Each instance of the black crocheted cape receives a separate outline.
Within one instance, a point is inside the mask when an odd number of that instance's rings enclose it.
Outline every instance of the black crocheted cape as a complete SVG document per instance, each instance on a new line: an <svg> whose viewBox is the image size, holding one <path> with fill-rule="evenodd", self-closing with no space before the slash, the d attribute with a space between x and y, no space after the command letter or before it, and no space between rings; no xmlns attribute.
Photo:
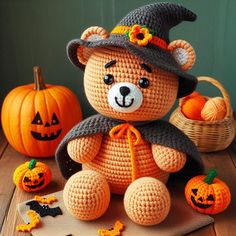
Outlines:
<svg viewBox="0 0 236 236"><path fill-rule="evenodd" d="M202 172L202 164L199 153L196 147L190 139L181 131L171 124L165 121L161 120L156 121L148 122L129 122L137 129L138 129L144 139L150 143L157 144L172 148L182 152L186 153L188 157L184 168L177 174L189 178ZM77 172L81 170L81 164L74 161L70 158L67 152L67 146L68 142L76 138L84 136L91 135L98 133L107 133L110 129L119 124L124 123L124 121L114 119L110 118L97 114L86 119L81 122L72 128L63 139L60 143L56 151L56 161L58 165L63 176L67 179L72 175Z"/></svg>

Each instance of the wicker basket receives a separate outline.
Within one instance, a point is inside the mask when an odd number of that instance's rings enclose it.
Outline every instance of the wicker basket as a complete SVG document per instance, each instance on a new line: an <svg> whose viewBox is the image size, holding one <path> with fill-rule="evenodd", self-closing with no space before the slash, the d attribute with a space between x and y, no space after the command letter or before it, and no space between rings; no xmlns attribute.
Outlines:
<svg viewBox="0 0 236 236"><path fill-rule="evenodd" d="M169 121L174 125L185 133L195 144L200 152L209 152L222 150L228 147L231 143L234 138L235 134L235 121L234 121L232 108L230 103L230 99L228 93L218 81L214 79L209 77L202 76L197 78L199 82L208 82L212 84L220 90L223 96L227 109L225 118L221 120L211 121L204 121L192 120L185 117L179 107L173 112L171 116Z"/></svg>

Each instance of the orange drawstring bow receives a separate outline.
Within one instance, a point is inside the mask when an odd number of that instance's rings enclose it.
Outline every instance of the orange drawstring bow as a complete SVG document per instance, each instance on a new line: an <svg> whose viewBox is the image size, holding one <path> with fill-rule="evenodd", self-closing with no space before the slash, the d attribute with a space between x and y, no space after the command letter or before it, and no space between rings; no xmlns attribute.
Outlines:
<svg viewBox="0 0 236 236"><path fill-rule="evenodd" d="M140 132L133 126L128 123L124 123L116 126L111 129L109 133L110 137L114 139L118 139L125 135L127 136L130 153L131 161L132 179L133 182L136 178L137 180L137 162L135 154L135 150L134 146L135 146L141 143L142 139ZM135 140L132 139L132 136L136 137L135 138Z"/></svg>

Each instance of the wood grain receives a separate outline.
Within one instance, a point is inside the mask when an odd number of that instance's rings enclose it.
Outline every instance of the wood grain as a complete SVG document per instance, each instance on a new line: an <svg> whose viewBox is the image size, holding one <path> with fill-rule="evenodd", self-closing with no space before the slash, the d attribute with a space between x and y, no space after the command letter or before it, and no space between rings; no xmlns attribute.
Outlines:
<svg viewBox="0 0 236 236"><path fill-rule="evenodd" d="M8 144L6 149L0 147L4 151L0 160L0 210L0 230L2 227L2 236L9 236L20 235L20 233L15 231L16 225L23 222L18 215L16 207L18 203L25 201L34 197L35 193L28 193L21 190L15 188L12 178L13 173L17 166L31 159L17 152ZM44 189L39 194L44 195L61 190L63 189L65 182L64 178L60 174L54 159L36 159L45 163L50 167L53 174L53 178L51 183ZM0 144L4 146L7 142L3 136L3 138ZM23 235L27 235L25 232ZM1 137L2 132L0 136Z"/></svg>
<svg viewBox="0 0 236 236"><path fill-rule="evenodd" d="M23 162L25 158L14 150L10 145L8 145L0 160L0 210L1 208L0 215L0 229L2 226L2 222L3 224L4 217L10 204L11 199L14 192L15 186L12 179L12 175L16 167Z"/></svg>
<svg viewBox="0 0 236 236"><path fill-rule="evenodd" d="M215 230L214 229L214 225L212 224L210 225L199 229L199 230L191 232L190 234L187 234L187 236L200 236L198 235L203 236L216 236Z"/></svg>
<svg viewBox="0 0 236 236"><path fill-rule="evenodd" d="M15 189L14 195L13 195L9 209L9 210L4 222L2 231L3 235L1 236L19 236L23 235L27 236L31 234L29 233L21 233L16 231L15 229L17 225L22 224L24 223L22 219L19 216L18 212L16 208L17 204L28 200L33 198L35 194L36 193L27 193L21 190L17 189ZM44 161L51 169L53 173L54 173L52 182L44 189L40 191L40 195L45 195L50 193L53 192L59 191L63 189L65 182L64 178L59 174L55 161L52 159L48 159L46 160L41 160L39 161Z"/></svg>
<svg viewBox="0 0 236 236"><path fill-rule="evenodd" d="M6 139L0 126L0 157L1 159L2 155L6 148L8 144Z"/></svg>
<svg viewBox="0 0 236 236"><path fill-rule="evenodd" d="M13 196L11 200L11 204L10 205L9 210L4 221L4 222L2 230L2 236L19 236L23 235L27 236L31 234L29 233L16 232L16 226L19 224L24 224L23 220L19 217L16 207L19 202L25 201L34 197L33 194L25 194L23 191L16 189Z"/></svg>
<svg viewBox="0 0 236 236"><path fill-rule="evenodd" d="M214 168L217 170L218 174L218 178L219 178L225 182L229 187L231 192L232 198L231 203L227 210L219 214L215 215L213 215L214 221L215 219L214 227L216 234L222 236L226 235L229 236L234 236L235 235L236 227L236 200L234 196L234 195L236 191L236 171L235 166L233 162L229 153L230 149L229 148L226 150L209 154L202 154L202 157L204 164L205 167L211 169L209 168ZM234 154L234 159L235 157L235 152Z"/></svg>

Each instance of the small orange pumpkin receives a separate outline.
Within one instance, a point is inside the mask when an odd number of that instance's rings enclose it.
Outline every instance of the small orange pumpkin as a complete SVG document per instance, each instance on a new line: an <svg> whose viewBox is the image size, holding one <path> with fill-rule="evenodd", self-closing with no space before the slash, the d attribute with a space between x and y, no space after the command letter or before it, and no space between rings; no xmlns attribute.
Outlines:
<svg viewBox="0 0 236 236"><path fill-rule="evenodd" d="M230 191L227 185L222 181L216 178L217 173L214 169L209 171L207 176L202 175L194 177L189 180L185 188L185 197L189 205L194 209L201 213L206 214L216 214L221 212L225 210L229 205L231 200L231 196Z"/></svg>
<svg viewBox="0 0 236 236"><path fill-rule="evenodd" d="M201 113L202 110L206 102L206 100L203 96L196 92L194 92L188 96L184 97L181 104L181 109L184 115L188 118L194 120L202 120Z"/></svg>
<svg viewBox="0 0 236 236"><path fill-rule="evenodd" d="M16 169L13 175L13 180L17 187L28 192L34 192L42 189L47 185L48 185L52 178L52 175L50 170L48 166L45 164L41 162L37 162L37 161L33 159L32 161L26 162L18 167Z"/></svg>
<svg viewBox="0 0 236 236"><path fill-rule="evenodd" d="M41 75L41 69L38 67L34 67L34 76L35 84L30 84L17 87L10 92L6 97L3 103L1 115L2 125L3 130L8 141L16 150L24 155L36 158L39 157L49 157L54 156L55 150L60 141L71 128L82 119L82 116L79 102L75 95L66 87L57 85L44 84Z"/></svg>

